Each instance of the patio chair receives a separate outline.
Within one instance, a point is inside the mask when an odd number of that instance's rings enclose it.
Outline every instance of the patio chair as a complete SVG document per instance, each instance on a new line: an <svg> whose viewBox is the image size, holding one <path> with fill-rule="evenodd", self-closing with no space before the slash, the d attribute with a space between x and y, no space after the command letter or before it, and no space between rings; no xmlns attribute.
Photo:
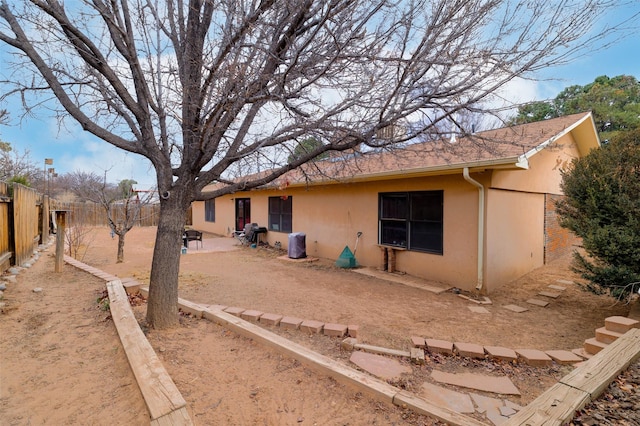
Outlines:
<svg viewBox="0 0 640 426"><path fill-rule="evenodd" d="M200 246L202 247L202 232L195 230L186 230L183 238L184 238L185 247L188 247L189 241L196 241L196 248L198 248L198 242L200 242Z"/></svg>
<svg viewBox="0 0 640 426"><path fill-rule="evenodd" d="M238 232L238 231L234 232L235 236L240 242L243 245L249 245L253 242L254 238L255 231L258 227L257 223L249 223L245 225L244 230Z"/></svg>

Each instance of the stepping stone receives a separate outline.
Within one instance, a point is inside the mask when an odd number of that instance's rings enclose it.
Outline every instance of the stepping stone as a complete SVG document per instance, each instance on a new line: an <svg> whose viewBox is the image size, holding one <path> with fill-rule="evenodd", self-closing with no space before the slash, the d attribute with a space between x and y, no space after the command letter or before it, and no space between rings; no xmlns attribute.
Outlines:
<svg viewBox="0 0 640 426"><path fill-rule="evenodd" d="M454 347L460 356L468 357L480 359L484 359L485 354L482 346L476 344L459 342L454 342Z"/></svg>
<svg viewBox="0 0 640 426"><path fill-rule="evenodd" d="M509 378L505 376L500 377L469 373L456 374L433 370L430 376L437 382L473 389L500 394L516 395L520 395L519 391Z"/></svg>
<svg viewBox="0 0 640 426"><path fill-rule="evenodd" d="M517 349L515 350L519 357L523 359L528 365L536 367L537 366L547 366L552 364L552 360L547 354L540 350L534 349Z"/></svg>
<svg viewBox="0 0 640 426"><path fill-rule="evenodd" d="M459 413L464 414L469 414L475 412L474 406L470 396L462 393L451 390L429 383L424 383L422 387L422 396L430 402L438 406L442 406Z"/></svg>
<svg viewBox="0 0 640 426"><path fill-rule="evenodd" d="M569 280L560 279L555 282L557 282L562 284L566 284L570 285L574 284L574 282Z"/></svg>
<svg viewBox="0 0 640 426"><path fill-rule="evenodd" d="M572 352L563 350L550 350L545 352L546 354L559 364L571 364L583 361L583 358L580 357Z"/></svg>
<svg viewBox="0 0 640 426"><path fill-rule="evenodd" d="M283 318L283 316L278 314L268 313L266 313L261 316L259 320L261 324L269 325L274 326L278 326Z"/></svg>
<svg viewBox="0 0 640 426"><path fill-rule="evenodd" d="M515 305L505 305L504 308L517 313L522 313L528 311L528 309Z"/></svg>
<svg viewBox="0 0 640 426"><path fill-rule="evenodd" d="M608 344L612 343L623 335L623 333L619 333L614 331L609 330L605 327L601 327L595 330L595 336L597 340L603 343Z"/></svg>
<svg viewBox="0 0 640 426"><path fill-rule="evenodd" d="M509 417L515 414L516 414L516 410L513 409L513 408L505 406L499 408L500 414L505 417Z"/></svg>
<svg viewBox="0 0 640 426"><path fill-rule="evenodd" d="M306 332L310 334L315 334L322 333L324 325L324 323L322 322L317 321L313 320L304 320L300 325L300 330L304 332Z"/></svg>
<svg viewBox="0 0 640 426"><path fill-rule="evenodd" d="M502 347L492 346L485 346L484 348L488 355L492 358L497 359L508 362L513 361L517 359L517 355L515 351L511 349Z"/></svg>
<svg viewBox="0 0 640 426"><path fill-rule="evenodd" d="M328 336L337 337L342 337L346 335L348 329L347 325L340 324L326 323L324 326L323 334Z"/></svg>
<svg viewBox="0 0 640 426"><path fill-rule="evenodd" d="M425 354L424 349L420 348L417 348L413 347L415 348L410 348L410 357L411 361L413 364L422 365L425 363Z"/></svg>
<svg viewBox="0 0 640 426"><path fill-rule="evenodd" d="M566 290L566 287L554 285L550 285L547 287L553 290L562 291Z"/></svg>
<svg viewBox="0 0 640 426"><path fill-rule="evenodd" d="M490 313L490 311L483 307L477 306L468 306L469 310L470 310L475 313L486 314Z"/></svg>
<svg viewBox="0 0 640 426"><path fill-rule="evenodd" d="M542 307L545 307L549 305L549 302L536 299L530 299L526 301L526 302L530 304Z"/></svg>
<svg viewBox="0 0 640 426"><path fill-rule="evenodd" d="M385 380L396 380L400 379L402 374L406 373L408 374L412 372L411 368L407 366L404 366L396 360L381 356L360 351L356 351L350 356L350 361L362 369L372 374Z"/></svg>
<svg viewBox="0 0 640 426"><path fill-rule="evenodd" d="M283 317L280 322L280 327L286 329L299 329L300 325L303 321L303 320L298 318L292 317Z"/></svg>
<svg viewBox="0 0 640 426"><path fill-rule="evenodd" d="M590 354L585 351L584 348L575 348L577 349L572 349L571 352L580 357L584 359L589 359L593 357L593 354Z"/></svg>
<svg viewBox="0 0 640 426"><path fill-rule="evenodd" d="M417 336L412 336L411 338L412 346L418 348L424 348L426 347L426 343L424 338Z"/></svg>
<svg viewBox="0 0 640 426"><path fill-rule="evenodd" d="M556 299L557 298L561 295L561 293L551 292L542 291L537 294L542 296Z"/></svg>
<svg viewBox="0 0 640 426"><path fill-rule="evenodd" d="M523 409L523 407L509 400L504 400L505 406L511 408L516 411L519 411Z"/></svg>
<svg viewBox="0 0 640 426"><path fill-rule="evenodd" d="M591 354L595 355L607 346L608 345L599 341L595 338L591 338L584 341L584 348L585 352Z"/></svg>
<svg viewBox="0 0 640 426"><path fill-rule="evenodd" d="M452 342L436 339L425 339L428 351L436 353L442 353L446 354L453 355L453 344Z"/></svg>
<svg viewBox="0 0 640 426"><path fill-rule="evenodd" d="M355 338L357 338L360 326L358 325L357 325L352 324L348 325L347 335L350 337Z"/></svg>
<svg viewBox="0 0 640 426"><path fill-rule="evenodd" d="M258 322L260 318L264 313L260 311L254 310L244 310L240 315L241 318L248 321L254 322Z"/></svg>
<svg viewBox="0 0 640 426"><path fill-rule="evenodd" d="M473 393L470 393L470 396L475 403L478 408L478 412L485 415L494 425L498 425L502 424L508 420L508 417L503 416L500 411L503 406L504 408L504 402L499 399L488 397Z"/></svg>
<svg viewBox="0 0 640 426"><path fill-rule="evenodd" d="M613 331L619 333L625 333L632 328L640 328L640 321L635 320L627 317L617 316L613 316L605 319L605 326L607 330Z"/></svg>
<svg viewBox="0 0 640 426"><path fill-rule="evenodd" d="M235 316L240 317L240 314L246 310L244 308L236 307L229 307L223 310L226 312L230 314Z"/></svg>

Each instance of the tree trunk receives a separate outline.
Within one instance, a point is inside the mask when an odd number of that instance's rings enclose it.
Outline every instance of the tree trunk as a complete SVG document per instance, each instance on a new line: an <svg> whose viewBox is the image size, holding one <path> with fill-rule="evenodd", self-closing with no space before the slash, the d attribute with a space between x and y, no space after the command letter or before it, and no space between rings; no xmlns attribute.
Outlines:
<svg viewBox="0 0 640 426"><path fill-rule="evenodd" d="M119 233L118 236L118 240L117 259L117 263L122 263L124 260L124 253L125 237L126 233Z"/></svg>
<svg viewBox="0 0 640 426"><path fill-rule="evenodd" d="M150 327L157 329L169 328L178 324L178 310L177 306L178 294L178 281L182 239L182 235L184 231L186 209L177 199L161 200L161 207L152 263L149 287L149 296L147 306L147 322Z"/></svg>

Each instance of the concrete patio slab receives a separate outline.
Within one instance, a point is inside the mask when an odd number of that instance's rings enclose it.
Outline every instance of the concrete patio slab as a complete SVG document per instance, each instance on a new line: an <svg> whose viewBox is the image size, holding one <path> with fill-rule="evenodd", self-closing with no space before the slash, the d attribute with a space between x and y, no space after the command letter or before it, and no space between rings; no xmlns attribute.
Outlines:
<svg viewBox="0 0 640 426"><path fill-rule="evenodd" d="M437 294L445 292L452 288L452 287L438 282L425 280L407 275L401 275L378 270L373 268L357 268L350 270L356 273L373 277L380 279L397 283L412 287L422 289Z"/></svg>

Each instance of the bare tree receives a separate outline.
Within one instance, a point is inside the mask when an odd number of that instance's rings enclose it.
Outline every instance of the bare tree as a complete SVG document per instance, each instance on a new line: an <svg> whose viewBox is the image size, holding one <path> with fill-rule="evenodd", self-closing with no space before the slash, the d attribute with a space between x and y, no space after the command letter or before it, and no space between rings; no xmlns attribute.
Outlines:
<svg viewBox="0 0 640 426"><path fill-rule="evenodd" d="M30 157L30 152L26 149L21 152L14 150L10 143L0 141L0 181L7 181L14 180L30 187L39 178L42 172L35 164Z"/></svg>
<svg viewBox="0 0 640 426"><path fill-rule="evenodd" d="M94 173L76 172L70 174L69 179L72 183L73 190L78 198L84 201L89 201L100 205L106 213L107 221L113 236L118 235L117 264L124 261L125 236L140 219L141 207L149 203L154 192L143 192L142 198L133 186L138 182L128 179L122 180L117 185L109 184L106 178L107 174L105 170L103 179Z"/></svg>
<svg viewBox="0 0 640 426"><path fill-rule="evenodd" d="M588 35L594 19L619 2L610 0L373 0L110 0L64 3L58 0L33 0L10 3L0 0L0 40L13 48L14 58L7 81L14 86L7 94L23 94L29 91L52 94L61 105L60 117L71 116L87 131L123 150L146 157L155 167L161 210L152 264L147 319L153 328L176 325L180 244L187 210L191 202L262 186L327 151L344 151L359 147L382 147L439 131L441 123L459 111L488 111L492 94L515 77L564 62L588 51L601 37L617 28L606 27L595 35ZM298 143L310 136L322 142L309 153L289 158ZM395 138L375 138L378 131L392 125L409 129ZM204 187L215 181L217 190L204 194Z"/></svg>

